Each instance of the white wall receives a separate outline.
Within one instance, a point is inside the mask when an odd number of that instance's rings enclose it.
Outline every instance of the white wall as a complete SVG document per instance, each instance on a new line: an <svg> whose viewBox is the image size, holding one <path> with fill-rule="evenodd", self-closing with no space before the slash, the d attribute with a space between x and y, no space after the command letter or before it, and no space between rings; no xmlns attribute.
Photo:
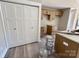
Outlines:
<svg viewBox="0 0 79 59"><path fill-rule="evenodd" d="M6 36L5 35L3 23L2 18L3 20L1 10L1 4L0 6L0 58L5 56L6 52L7 52L8 48L6 40Z"/></svg>
<svg viewBox="0 0 79 59"><path fill-rule="evenodd" d="M64 9L63 12L64 10L63 16L59 19L58 26L58 30L66 30L69 18L69 15L70 9Z"/></svg>

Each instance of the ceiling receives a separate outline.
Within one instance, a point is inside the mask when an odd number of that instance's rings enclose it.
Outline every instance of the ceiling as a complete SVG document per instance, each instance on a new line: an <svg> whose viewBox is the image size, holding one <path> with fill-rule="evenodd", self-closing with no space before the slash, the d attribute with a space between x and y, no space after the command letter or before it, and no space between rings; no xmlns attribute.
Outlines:
<svg viewBox="0 0 79 59"><path fill-rule="evenodd" d="M29 0L32 1L41 3L43 7L47 7L60 9L69 8L73 8L77 7L78 4L76 0Z"/></svg>

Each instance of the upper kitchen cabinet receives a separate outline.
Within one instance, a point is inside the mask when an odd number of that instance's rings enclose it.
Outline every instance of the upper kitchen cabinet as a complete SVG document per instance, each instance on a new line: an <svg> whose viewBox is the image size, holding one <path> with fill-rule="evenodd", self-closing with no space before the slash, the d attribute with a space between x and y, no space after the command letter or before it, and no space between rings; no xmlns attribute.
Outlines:
<svg viewBox="0 0 79 59"><path fill-rule="evenodd" d="M51 11L46 9L42 9L42 14L47 16L48 20L51 20Z"/></svg>
<svg viewBox="0 0 79 59"><path fill-rule="evenodd" d="M56 17L55 12L56 11L52 11L51 14L51 19L54 19Z"/></svg>
<svg viewBox="0 0 79 59"><path fill-rule="evenodd" d="M51 12L51 11L46 9L42 9L42 13L44 14L48 14L48 16Z"/></svg>
<svg viewBox="0 0 79 59"><path fill-rule="evenodd" d="M57 16L63 16L63 11L62 10L58 10L46 9L42 9L42 14L47 16L48 20L52 20L53 19Z"/></svg>
<svg viewBox="0 0 79 59"><path fill-rule="evenodd" d="M63 16L63 10L57 10L55 13L56 16Z"/></svg>

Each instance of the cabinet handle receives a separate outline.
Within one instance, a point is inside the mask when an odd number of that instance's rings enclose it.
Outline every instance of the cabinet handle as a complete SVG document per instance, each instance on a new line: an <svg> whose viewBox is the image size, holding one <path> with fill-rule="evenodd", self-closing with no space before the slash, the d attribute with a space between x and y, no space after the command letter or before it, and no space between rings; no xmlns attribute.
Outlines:
<svg viewBox="0 0 79 59"><path fill-rule="evenodd" d="M68 43L64 41L63 44L63 45L68 46Z"/></svg>

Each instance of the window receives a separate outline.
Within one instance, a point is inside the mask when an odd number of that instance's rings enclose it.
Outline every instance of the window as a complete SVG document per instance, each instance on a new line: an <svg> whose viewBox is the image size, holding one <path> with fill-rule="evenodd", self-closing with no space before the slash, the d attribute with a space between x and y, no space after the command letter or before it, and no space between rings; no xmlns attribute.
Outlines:
<svg viewBox="0 0 79 59"><path fill-rule="evenodd" d="M79 17L77 21L76 29L79 29Z"/></svg>

